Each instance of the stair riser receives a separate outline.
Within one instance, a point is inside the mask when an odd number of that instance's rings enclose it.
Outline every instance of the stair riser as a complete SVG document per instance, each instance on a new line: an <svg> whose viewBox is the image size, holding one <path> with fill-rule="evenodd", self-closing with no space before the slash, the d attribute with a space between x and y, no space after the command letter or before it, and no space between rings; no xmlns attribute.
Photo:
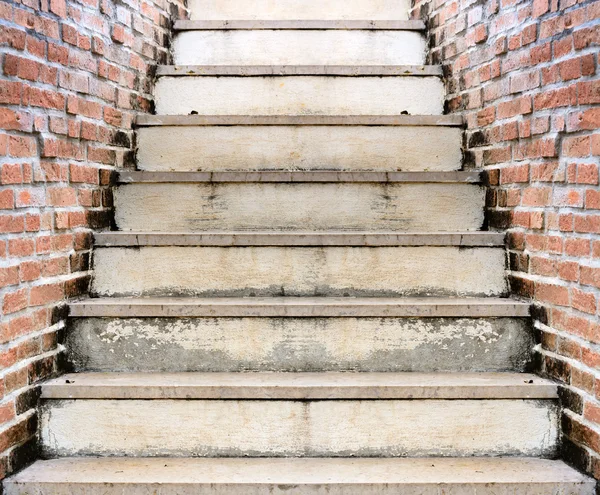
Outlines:
<svg viewBox="0 0 600 495"><path fill-rule="evenodd" d="M284 230L289 231L399 231L403 232L472 231L481 229L484 218L484 188L471 184L414 184L340 183L195 183L145 184L122 185L115 192L115 219L119 230L177 232L194 232L210 230L239 231L261 230L266 231Z"/></svg>
<svg viewBox="0 0 600 495"><path fill-rule="evenodd" d="M406 112L412 115L437 115L443 112L444 89L442 81L436 77L338 77L332 76L280 77L160 77L155 89L156 113L164 115L186 115L194 111L201 115L277 115L300 114L344 115L396 115Z"/></svg>
<svg viewBox="0 0 600 495"><path fill-rule="evenodd" d="M7 484L5 495L100 495L156 495L156 485L142 482L102 483L85 482L61 483L43 483L35 482ZM563 495L594 495L594 489L592 484L524 482L517 484L511 482L485 483L457 482L443 484L446 490L454 495L497 495L501 494L520 495L542 494ZM395 495L440 495L440 489L438 483L367 483L363 484L325 483L309 483L294 486L294 494L311 495ZM288 485L269 483L246 483L240 484L228 483L218 484L196 482L198 483L169 483L160 485L160 495L196 495L200 494L223 495L289 495L290 489Z"/></svg>
<svg viewBox="0 0 600 495"><path fill-rule="evenodd" d="M209 126L151 127L138 129L138 169L152 171L181 171L264 170L303 170L446 171L460 170L461 165L461 129L448 127L383 126Z"/></svg>
<svg viewBox="0 0 600 495"><path fill-rule="evenodd" d="M343 19L366 20L407 20L410 3L406 0L328 0L316 2L312 0L302 0L275 2L271 0L190 0L189 6L192 20L254 20L315 20L320 19L334 20Z"/></svg>
<svg viewBox="0 0 600 495"><path fill-rule="evenodd" d="M43 455L50 456L86 455L166 456L312 456L357 456L361 457L509 455L554 456L557 446L557 406L553 400L413 400L345 401L148 400L58 400L46 402L41 411L41 443Z"/></svg>
<svg viewBox="0 0 600 495"><path fill-rule="evenodd" d="M175 64L180 65L374 65L421 65L425 63L425 37L420 33L412 31L324 30L244 30L220 31L190 31L180 33L175 39L173 51Z"/></svg>
<svg viewBox="0 0 600 495"><path fill-rule="evenodd" d="M254 371L340 371L389 372L410 371L427 372L492 371L524 371L530 360L533 343L528 320L505 318L474 319L440 318L411 319L405 318L148 318L141 319L94 318L71 319L66 344L69 359L76 371L213 372Z"/></svg>
<svg viewBox="0 0 600 495"><path fill-rule="evenodd" d="M500 248L410 247L353 248L337 247L317 248L273 247L222 248L216 247L144 247L140 248L96 248L94 258L95 277L91 291L98 296L125 296L134 295L157 296L353 296L414 296L437 295L491 296L504 294L506 290L504 249Z"/></svg>

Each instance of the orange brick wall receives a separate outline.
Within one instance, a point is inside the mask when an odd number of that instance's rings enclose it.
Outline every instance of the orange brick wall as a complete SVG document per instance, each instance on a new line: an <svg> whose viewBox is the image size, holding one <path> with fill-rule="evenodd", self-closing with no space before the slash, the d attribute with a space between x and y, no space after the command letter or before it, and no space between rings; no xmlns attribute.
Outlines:
<svg viewBox="0 0 600 495"><path fill-rule="evenodd" d="M535 321L538 337L538 368L540 372L563 383L563 456L578 467L600 478L600 211L598 168L600 161L600 72L598 56L600 41L600 1L579 0L416 0L412 16L426 20L430 29L431 62L445 65L447 79L447 110L465 115L467 129L465 140L467 166L485 168L488 172L490 188L487 197L487 215L490 228L509 229L508 239L511 287L513 293L533 300Z"/></svg>
<svg viewBox="0 0 600 495"><path fill-rule="evenodd" d="M35 455L36 405L39 382L58 372L61 358L59 342L64 323L64 300L85 293L88 288L91 234L94 229L107 228L111 222L111 196L109 185L113 170L131 163L134 137L131 128L135 113L152 109L152 72L155 65L167 60L171 18L187 16L183 0L0 0L0 479L25 464Z"/></svg>

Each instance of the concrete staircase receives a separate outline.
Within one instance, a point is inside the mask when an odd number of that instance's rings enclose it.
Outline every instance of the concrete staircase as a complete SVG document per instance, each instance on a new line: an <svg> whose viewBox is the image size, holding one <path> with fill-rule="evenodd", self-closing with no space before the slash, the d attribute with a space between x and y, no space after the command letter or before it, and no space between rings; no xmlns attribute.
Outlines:
<svg viewBox="0 0 600 495"><path fill-rule="evenodd" d="M5 494L175 495L360 494L502 494L593 495L595 483L556 459L559 447L559 411L557 386L527 373L534 344L526 304L506 298L504 235L483 230L484 189L478 171L462 171L460 118L442 115L444 96L440 67L425 66L424 24L408 20L403 0L191 0L192 19L175 23L174 66L159 67L155 115L138 118L138 171L121 172L115 194L117 231L96 234L92 299L72 303L65 348L74 372L43 385L40 419L41 460L4 482Z"/></svg>

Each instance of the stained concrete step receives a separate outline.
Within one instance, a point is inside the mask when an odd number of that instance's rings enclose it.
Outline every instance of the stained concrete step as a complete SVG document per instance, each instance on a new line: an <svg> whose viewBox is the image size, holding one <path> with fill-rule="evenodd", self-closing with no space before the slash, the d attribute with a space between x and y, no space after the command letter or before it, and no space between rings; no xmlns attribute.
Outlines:
<svg viewBox="0 0 600 495"><path fill-rule="evenodd" d="M483 298L478 299L420 298L286 298L113 298L91 299L71 303L66 345L68 357L75 370L116 371L349 371L524 371L529 364L534 343L529 320L529 304L507 299Z"/></svg>
<svg viewBox="0 0 600 495"><path fill-rule="evenodd" d="M442 80L438 77L409 77L400 76L378 77L371 76L353 77L323 75L319 76L268 76L246 77L219 76L161 77L157 80L154 93L157 115L185 115L194 112L203 115L278 115L301 114L341 115L395 115L405 113L430 115L443 114L445 92Z"/></svg>
<svg viewBox="0 0 600 495"><path fill-rule="evenodd" d="M345 400L394 399L558 399L557 384L531 374L509 373L295 373L70 373L42 384L41 399L185 399L189 400L214 399L283 400Z"/></svg>
<svg viewBox="0 0 600 495"><path fill-rule="evenodd" d="M149 116L141 115L137 117L138 168L142 170L164 171L173 170L187 171L202 170L206 171L280 169L346 170L411 171L458 171L462 164L462 120L453 116L339 116L333 117L297 116Z"/></svg>
<svg viewBox="0 0 600 495"><path fill-rule="evenodd" d="M332 19L291 19L277 18L268 20L262 19L249 20L245 19L213 20L175 20L173 27L173 31L201 31L224 30L228 31L239 30L345 30L393 31L397 30L406 31L426 31L425 23L420 20L376 20L352 19L339 20L342 18Z"/></svg>
<svg viewBox="0 0 600 495"><path fill-rule="evenodd" d="M343 65L417 65L426 63L426 40L423 33L415 30L327 29L280 29L276 23L272 23L271 29L263 29L213 30L191 30L180 32L175 36L173 48L174 63L186 65Z"/></svg>
<svg viewBox="0 0 600 495"><path fill-rule="evenodd" d="M390 232L366 233L328 232L324 233L304 232L283 233L279 232L220 232L186 233L107 232L98 232L94 234L95 245L103 247L154 246L437 246L492 247L504 246L505 232L486 232L439 233L404 233Z"/></svg>
<svg viewBox="0 0 600 495"><path fill-rule="evenodd" d="M66 458L38 462L4 482L6 495L118 495L133 493L137 495L153 495L159 490L160 495L189 495L201 493L214 493L234 495L282 495L290 493L290 487L294 487L294 493L308 494L355 495L368 493L375 495L439 495L441 485L449 493L462 494L495 495L499 493L553 495L593 495L595 482L559 461L530 458L488 458L356 459L331 458L259 459L238 458L224 459L160 458L150 459L114 458Z"/></svg>
<svg viewBox="0 0 600 495"><path fill-rule="evenodd" d="M521 301L502 298L437 298L433 297L411 298L352 298L276 297L270 298L246 297L244 298L108 298L88 299L70 302L70 316L78 318L84 317L159 318L220 317L258 317L269 318L273 317L318 318L341 317L358 317L459 318L525 318L530 316L530 303Z"/></svg>
<svg viewBox="0 0 600 495"><path fill-rule="evenodd" d="M78 377L70 377L77 383L56 385L51 393L55 398L44 400L40 411L40 442L43 456L97 455L156 456L252 456L259 457L304 456L317 457L340 456L382 457L403 456L487 456L518 455L548 457L556 454L558 443L558 404L555 386L528 376L514 376L514 380L489 377L487 385L472 375L461 382L460 378L441 377L440 387L454 389L445 393L421 387L416 378L380 374L376 377L315 375L303 377L287 374L261 381L260 376L213 377L213 392L209 392L211 377L206 387L194 385L187 392L175 389L178 383L191 383L194 379L187 374L160 378L164 385L156 385L156 378L139 375L132 379L142 387L154 380L154 390L132 393L146 398L128 398L130 386L115 384L98 393L92 385L77 387ZM239 384L230 394L223 389L237 379ZM74 395L82 398L71 398L67 385L74 385ZM492 390L494 381L499 388L508 387L511 391ZM371 400L379 395L385 396L386 400ZM245 391L244 383L255 384ZM337 386L335 381L343 381L344 387ZM102 398L90 397L100 393Z"/></svg>
<svg viewBox="0 0 600 495"><path fill-rule="evenodd" d="M316 2L312 0L304 0L275 2L267 0L194 0L187 5L190 10L190 19L195 20L309 20L317 19L340 20L407 20L410 7L410 3L406 0L327 0Z"/></svg>
<svg viewBox="0 0 600 495"><path fill-rule="evenodd" d="M356 77L361 76L442 76L442 66L424 65L362 65L358 66L348 65L256 65L252 64L246 65L231 65L227 64L217 65L190 64L162 65L157 67L157 76L228 76L247 77L266 76L270 75L277 76L307 76L322 75Z"/></svg>
<svg viewBox="0 0 600 495"><path fill-rule="evenodd" d="M295 247L285 246L229 247L197 246L97 247L94 256L95 275L92 284L93 295L102 296L239 296L491 296L505 295L507 287L505 277L505 254L503 248L419 247Z"/></svg>
<svg viewBox="0 0 600 495"><path fill-rule="evenodd" d="M398 232L477 231L483 226L485 189L476 183L480 180L478 172L398 172L394 173L313 171L307 172L262 172L121 172L119 179L124 184L114 190L115 220L119 230L157 232L238 231L393 231Z"/></svg>

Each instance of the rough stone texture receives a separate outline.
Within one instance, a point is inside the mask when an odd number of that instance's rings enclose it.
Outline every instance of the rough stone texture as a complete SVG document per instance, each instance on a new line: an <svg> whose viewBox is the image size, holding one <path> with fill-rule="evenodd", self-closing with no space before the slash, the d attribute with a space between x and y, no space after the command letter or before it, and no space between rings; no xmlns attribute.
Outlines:
<svg viewBox="0 0 600 495"><path fill-rule="evenodd" d="M178 33L174 40L173 53L174 63L184 65L381 65L419 65L425 62L426 43L423 34L413 31L322 30L218 30L214 31L190 31Z"/></svg>
<svg viewBox="0 0 600 495"><path fill-rule="evenodd" d="M408 19L408 12L411 3L407 0L324 0L317 2L313 0L302 0L274 2L270 0L190 0L189 6L192 13L190 19L211 20L233 20L237 19L246 20L267 20L271 19L278 20L286 19L295 20L317 20L321 19L342 20L348 19L365 20L399 20Z"/></svg>
<svg viewBox="0 0 600 495"><path fill-rule="evenodd" d="M192 296L374 296L466 296L496 296L506 293L505 266L505 252L499 248L413 247L354 248L350 247L230 247L144 247L140 248L96 248L94 255L95 275L92 284L92 293L98 296L155 295Z"/></svg>
<svg viewBox="0 0 600 495"><path fill-rule="evenodd" d="M56 343L64 324L64 299L85 293L89 284L89 261L92 230L109 227L110 223L111 195L108 187L111 170L131 162L134 114L150 111L153 66L168 62L167 51L170 38L169 21L171 17L186 17L184 2L177 0L84 0L0 0L0 479L35 458L36 419L34 413L39 383L56 372L60 358Z"/></svg>
<svg viewBox="0 0 600 495"><path fill-rule="evenodd" d="M168 184L140 184L122 185L115 190L115 220L119 230L176 232L221 231L312 231L430 231L477 231L483 224L484 189L478 185L466 184L438 184L314 183L172 183Z"/></svg>
<svg viewBox="0 0 600 495"><path fill-rule="evenodd" d="M541 372L565 384L564 457L600 480L600 327L599 323L600 269L598 263L600 252L600 193L598 177L600 150L600 83L598 65L600 37L600 4L599 0L559 1L555 0L463 2L416 0L412 17L426 20L430 26L431 62L445 64L447 73L447 109L465 116L468 126L465 143L470 164L487 168L489 175L488 214L491 226L509 230L511 290L516 294L533 299L538 309L535 313L540 342L538 360Z"/></svg>
<svg viewBox="0 0 600 495"><path fill-rule="evenodd" d="M233 127L207 126L165 127L140 128L137 135L139 148L137 156L139 169L152 171L275 170L317 169L330 170L407 170L414 171L437 170L460 170L462 160L461 143L462 130L450 127L352 126L240 126Z"/></svg>
<svg viewBox="0 0 600 495"><path fill-rule="evenodd" d="M141 495L155 495L158 486L162 495L195 495L218 489L218 493L224 495L287 495L293 486L294 493L316 495L325 493L333 495L389 495L401 493L405 495L438 495L441 487L455 495L481 495L549 493L556 495L594 495L593 482L560 462L532 458L460 459L426 458L420 459L154 459L68 458L40 462L7 482L5 495L29 495L33 492L40 495L121 495L126 492Z"/></svg>
<svg viewBox="0 0 600 495"><path fill-rule="evenodd" d="M341 115L395 115L404 113L432 115L443 113L444 86L439 77L350 77L308 76L304 77L284 76L242 78L238 77L205 77L191 76L187 77L160 77L155 86L156 113L164 115L175 114L188 114L194 111L204 115L246 114L252 115L318 114Z"/></svg>
<svg viewBox="0 0 600 495"><path fill-rule="evenodd" d="M69 359L75 370L110 371L338 371L350 370L363 371L521 371L527 369L530 363L533 340L528 320L513 318L487 318L483 319L447 318L261 318L206 317L200 318L71 318L66 341Z"/></svg>
<svg viewBox="0 0 600 495"><path fill-rule="evenodd" d="M43 454L49 456L88 455L160 456L257 457L306 456L310 457L471 456L480 455L495 456L508 455L550 457L556 455L558 444L558 408L553 400L344 400L298 401L276 400L90 400L55 400L44 402L41 413L40 440Z"/></svg>

